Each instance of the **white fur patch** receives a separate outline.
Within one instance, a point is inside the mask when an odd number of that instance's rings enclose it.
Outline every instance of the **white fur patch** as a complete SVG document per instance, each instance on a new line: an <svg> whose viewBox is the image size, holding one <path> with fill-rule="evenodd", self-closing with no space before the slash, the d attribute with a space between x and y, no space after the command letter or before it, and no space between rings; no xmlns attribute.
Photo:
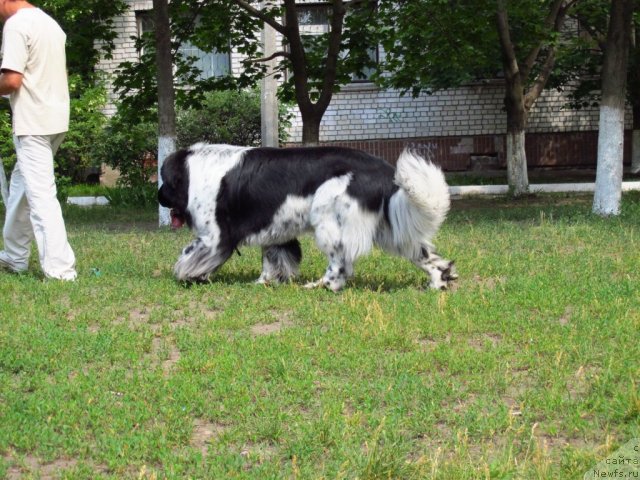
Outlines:
<svg viewBox="0 0 640 480"><path fill-rule="evenodd" d="M189 147L193 154L188 157L189 183L189 199L188 208L194 220L194 229L198 236L211 237L210 244L216 244L220 234L220 230L215 220L216 202L222 178L241 161L243 153L250 148L236 147L225 145L211 145L199 143Z"/></svg>
<svg viewBox="0 0 640 480"><path fill-rule="evenodd" d="M289 195L275 214L271 223L267 228L253 235L248 236L244 242L247 245L271 245L283 243L293 239L309 230L311 225L309 221L312 200L313 196L304 197Z"/></svg>

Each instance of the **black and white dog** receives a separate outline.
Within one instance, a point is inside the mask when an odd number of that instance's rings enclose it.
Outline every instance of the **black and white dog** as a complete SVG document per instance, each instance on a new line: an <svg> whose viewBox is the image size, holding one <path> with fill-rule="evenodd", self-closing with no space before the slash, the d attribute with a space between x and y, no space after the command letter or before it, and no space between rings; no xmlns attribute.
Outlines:
<svg viewBox="0 0 640 480"><path fill-rule="evenodd" d="M370 251L374 245L407 258L429 275L431 288L444 290L457 276L453 262L441 258L434 250L431 240L446 217L450 204L448 187L440 169L411 150L405 150L398 160L396 170L387 162L360 151L344 148L322 147L276 149L272 148L250 148L199 143L168 156L161 170L162 184L158 194L161 205L171 209L172 226L177 229L186 222L198 237L183 250L174 268L175 277L183 281L204 281L229 258L237 247L243 245L258 245L262 247L262 272L257 282L274 283L286 281L297 275L302 253L297 237L308 231L313 231L318 248L328 257L329 264L323 278L306 286L324 286L334 291L340 290L352 275L355 260Z"/></svg>

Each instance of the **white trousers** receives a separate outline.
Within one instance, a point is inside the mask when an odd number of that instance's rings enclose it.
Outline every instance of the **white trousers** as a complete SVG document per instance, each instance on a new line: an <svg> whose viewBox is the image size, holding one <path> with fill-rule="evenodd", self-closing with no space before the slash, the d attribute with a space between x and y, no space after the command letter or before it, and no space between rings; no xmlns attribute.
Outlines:
<svg viewBox="0 0 640 480"><path fill-rule="evenodd" d="M74 252L68 242L60 204L56 195L53 158L65 135L61 134L41 136L14 136L17 160L10 182L10 189L3 232L4 240L4 249L11 262L18 268L27 269L31 241L35 238L38 250L40 264L46 277L73 281L76 277Z"/></svg>

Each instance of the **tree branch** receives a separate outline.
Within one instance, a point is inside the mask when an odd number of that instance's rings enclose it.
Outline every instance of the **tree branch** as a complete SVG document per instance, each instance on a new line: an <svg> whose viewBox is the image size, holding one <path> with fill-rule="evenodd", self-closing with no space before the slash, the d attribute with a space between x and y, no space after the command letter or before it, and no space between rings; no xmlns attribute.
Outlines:
<svg viewBox="0 0 640 480"><path fill-rule="evenodd" d="M290 53L286 51L278 51L267 57L255 59L250 62L255 63L260 63L267 62L275 58L280 57L290 58Z"/></svg>
<svg viewBox="0 0 640 480"><path fill-rule="evenodd" d="M549 53L542 67L540 72L533 83L530 89L526 93L524 99L524 106L528 112L544 89L553 69L555 62L555 48L552 48Z"/></svg>
<svg viewBox="0 0 640 480"><path fill-rule="evenodd" d="M520 74L518 64L510 34L509 22L505 4L503 1L499 1L496 16L498 32L503 59L504 72L508 81L513 81L514 77Z"/></svg>
<svg viewBox="0 0 640 480"><path fill-rule="evenodd" d="M257 9L244 0L232 0L236 5L243 9L247 12L252 16L261 20L273 28L282 35L286 35L286 28L281 24L276 21L272 18L267 15L261 10Z"/></svg>
<svg viewBox="0 0 640 480"><path fill-rule="evenodd" d="M554 66L556 58L556 46L552 45L549 49L546 59L543 63L540 71L529 90L525 95L525 107L528 111L543 91L550 76ZM556 32L560 32L565 17L568 10L575 4L576 0L572 0L562 6L562 1L560 1L557 10L555 8L557 4L555 4L550 15L546 21L551 21L553 16L552 29ZM539 44L538 51L542 45L542 43ZM528 67L533 68L533 63Z"/></svg>
<svg viewBox="0 0 640 480"><path fill-rule="evenodd" d="M313 105L309 97L309 90L306 55L300 34L299 25L295 0L283 0L285 11L285 23L286 25L284 35L289 42L291 67L293 72L294 90L296 101L304 117L307 114L312 110Z"/></svg>
<svg viewBox="0 0 640 480"><path fill-rule="evenodd" d="M318 108L323 109L327 108L332 97L334 87L337 74L337 65L342 44L342 37L344 22L346 11L343 0L333 0L332 5L331 30L329 36L327 56L325 64L325 69L321 92L317 104Z"/></svg>
<svg viewBox="0 0 640 480"><path fill-rule="evenodd" d="M555 32L560 32L566 13L576 4L577 0L570 0L564 3L567 0L555 0L545 20L545 27ZM524 78L528 77L538 57L543 46L543 42L541 40L531 51L525 60L522 70L523 79Z"/></svg>

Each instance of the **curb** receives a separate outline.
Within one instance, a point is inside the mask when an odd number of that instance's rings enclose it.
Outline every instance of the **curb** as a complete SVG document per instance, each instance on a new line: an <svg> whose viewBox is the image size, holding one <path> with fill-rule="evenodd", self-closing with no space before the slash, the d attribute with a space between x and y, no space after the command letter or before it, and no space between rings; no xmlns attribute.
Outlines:
<svg viewBox="0 0 640 480"><path fill-rule="evenodd" d="M529 189L531 193L593 193L595 190L595 183L559 183L557 184L531 184ZM449 189L452 198L458 198L466 196L493 195L503 195L508 193L509 189L508 185L470 185L468 186L450 186ZM108 200L105 196L82 196L78 197L69 197L66 203L81 206L102 206L110 204ZM622 192L640 190L640 181L622 182Z"/></svg>
<svg viewBox="0 0 640 480"><path fill-rule="evenodd" d="M530 184L529 189L531 193L593 193L595 190L595 183L560 183L558 184ZM508 185L473 185L469 186L449 186L450 193L453 198L457 198L466 196L487 195L503 195L508 193L509 189ZM629 191L640 190L640 181L622 182L622 191Z"/></svg>
<svg viewBox="0 0 640 480"><path fill-rule="evenodd" d="M69 197L66 203L81 206L95 206L97 205L101 206L108 205L109 203L108 199L104 196L80 196L76 197Z"/></svg>

